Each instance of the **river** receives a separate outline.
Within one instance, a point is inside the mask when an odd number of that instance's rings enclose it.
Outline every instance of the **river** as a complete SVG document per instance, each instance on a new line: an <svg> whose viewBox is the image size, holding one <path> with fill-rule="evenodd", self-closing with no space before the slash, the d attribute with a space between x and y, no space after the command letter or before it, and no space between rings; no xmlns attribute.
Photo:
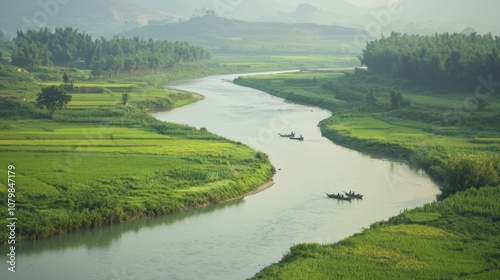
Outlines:
<svg viewBox="0 0 500 280"><path fill-rule="evenodd" d="M204 95L205 100L169 112L155 113L155 117L161 120L188 124L199 128L203 127L227 138L245 143L255 149L267 153L277 170L272 187L259 193L222 204L171 215L146 219L20 244L16 249L17 273L7 272L6 257L4 253L0 279L69 279L73 280L126 279L246 279L271 263L279 261L291 245L304 242L328 243L337 241L360 231L376 221L383 220L400 213L404 208L412 208L433 201L439 189L424 173L410 169L406 165L376 158L338 146L322 137L317 125L319 121L328 117L330 113L321 109L288 103L281 99L256 90L238 86L228 82L239 75L225 75L178 82L171 87ZM347 202L327 198L325 192L339 192L353 190L365 194L365 199ZM304 136L305 141L295 141L279 137L277 133L288 133L293 131Z"/></svg>

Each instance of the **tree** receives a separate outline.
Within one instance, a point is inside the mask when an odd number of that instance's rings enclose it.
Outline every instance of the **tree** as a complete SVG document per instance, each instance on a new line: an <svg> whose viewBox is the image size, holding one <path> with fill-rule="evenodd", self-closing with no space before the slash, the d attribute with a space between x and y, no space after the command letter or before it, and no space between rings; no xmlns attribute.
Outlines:
<svg viewBox="0 0 500 280"><path fill-rule="evenodd" d="M61 109L67 104L71 101L71 95L66 94L65 89L61 86L52 86L43 88L41 93L37 94L36 107L43 109L44 108L48 109L49 116L51 119L56 109Z"/></svg>
<svg viewBox="0 0 500 280"><path fill-rule="evenodd" d="M128 93L123 93L122 95L122 99L123 105L127 105L129 97Z"/></svg>
<svg viewBox="0 0 500 280"><path fill-rule="evenodd" d="M479 97L475 97L474 103L477 105L477 110L480 111L481 111L490 104L486 99L487 98Z"/></svg>
<svg viewBox="0 0 500 280"><path fill-rule="evenodd" d="M396 90L392 90L390 98L391 108L394 109L398 109L401 107L401 103L403 99L402 94L399 92L394 91Z"/></svg>
<svg viewBox="0 0 500 280"><path fill-rule="evenodd" d="M376 104L377 100L374 94L374 90L375 91L372 87L367 94L365 96L365 100L370 106L374 107Z"/></svg>
<svg viewBox="0 0 500 280"><path fill-rule="evenodd" d="M64 72L63 77L63 81L66 85L69 81L69 77L66 72Z"/></svg>
<svg viewBox="0 0 500 280"><path fill-rule="evenodd" d="M400 93L402 92L397 92L396 90L392 90L390 98L391 108L394 109L398 109L408 107L410 106L410 101L404 99L402 94Z"/></svg>

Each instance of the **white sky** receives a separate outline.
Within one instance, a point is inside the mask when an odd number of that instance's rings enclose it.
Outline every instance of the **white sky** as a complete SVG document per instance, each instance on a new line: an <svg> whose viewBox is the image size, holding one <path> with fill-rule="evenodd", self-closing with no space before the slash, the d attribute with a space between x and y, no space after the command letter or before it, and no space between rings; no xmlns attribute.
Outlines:
<svg viewBox="0 0 500 280"><path fill-rule="evenodd" d="M324 6L328 6L328 3L335 2L345 2L362 8L369 9L375 8L386 5L390 2L395 0L277 0L277 2L279 2L295 6L301 3L307 3L320 7Z"/></svg>
<svg viewBox="0 0 500 280"><path fill-rule="evenodd" d="M343 1L354 5L362 8L369 9L375 8L386 5L390 2L394 2L394 0L341 0Z"/></svg>

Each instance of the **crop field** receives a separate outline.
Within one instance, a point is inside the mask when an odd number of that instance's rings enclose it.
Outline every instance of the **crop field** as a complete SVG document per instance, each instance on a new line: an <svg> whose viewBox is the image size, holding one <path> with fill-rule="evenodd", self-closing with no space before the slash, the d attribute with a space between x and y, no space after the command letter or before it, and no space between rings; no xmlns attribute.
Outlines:
<svg viewBox="0 0 500 280"><path fill-rule="evenodd" d="M295 54L267 55L251 54L247 55L243 54L230 54L216 53L214 56L213 61L229 67L234 67L243 69L246 68L255 71L284 70L312 69L339 68L346 67L351 68L360 64L358 59L352 56L336 56L324 54Z"/></svg>
<svg viewBox="0 0 500 280"><path fill-rule="evenodd" d="M432 132L432 127L427 130L416 127L412 127L412 122L406 122L400 121L395 123L391 123L374 117L358 116L360 117L353 116L344 120L332 121L324 127L327 130L334 130L342 135L356 138L372 142L396 144L411 149L431 149L441 147L447 147L448 149L465 151L473 149L480 151L493 151L497 149L492 144L498 143L498 139L481 141L484 138L450 137L436 134Z"/></svg>
<svg viewBox="0 0 500 280"><path fill-rule="evenodd" d="M73 84L74 87L79 88L108 88L113 89L120 88L118 89L132 88L136 86L136 84L132 83L117 83L111 82L113 83L102 81L104 82L78 82ZM56 86L61 84L61 82L56 81L52 81L50 82L40 82L39 84L44 87L49 86Z"/></svg>
<svg viewBox="0 0 500 280"><path fill-rule="evenodd" d="M1 166L13 165L16 169L16 179L20 226L20 238L45 237L54 234L111 223L144 216L169 213L209 203L215 203L246 193L270 180L273 170L266 157L258 154L246 146L236 144L208 133L181 126L175 127L179 131L185 131L196 138L211 138L206 140L161 134L149 128L57 123L41 120L24 121L2 121L0 140ZM0 197L7 199L7 183L5 176L0 183ZM116 201L110 205L103 206L106 199ZM6 220L2 211L2 227ZM93 213L87 216L82 213ZM41 224L36 221L47 221ZM1 236L2 241L7 237Z"/></svg>

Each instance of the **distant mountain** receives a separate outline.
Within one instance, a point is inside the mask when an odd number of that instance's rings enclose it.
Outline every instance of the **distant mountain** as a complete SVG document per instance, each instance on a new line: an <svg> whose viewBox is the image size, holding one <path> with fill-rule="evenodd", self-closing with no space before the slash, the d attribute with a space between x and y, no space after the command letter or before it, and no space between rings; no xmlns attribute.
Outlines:
<svg viewBox="0 0 500 280"><path fill-rule="evenodd" d="M126 1L138 7L162 13L166 13L174 15L179 18L187 19L200 12L196 10L208 9L205 7L210 1L202 0L189 0L191 1L179 0L128 0Z"/></svg>
<svg viewBox="0 0 500 280"><path fill-rule="evenodd" d="M195 15L203 15L206 11L211 10L215 12L218 16L235 19L251 21L270 21L289 22L291 17L297 22L325 24L334 24L339 17L343 17L344 23L348 17L366 15L367 11L364 9L351 4L343 0L333 0L329 1L317 0L300 0L296 1L282 0L220 0L216 1L212 0L193 0L189 1L175 0L163 1L165 0L126 0L131 3L140 7L173 14L187 20ZM315 7L317 14L321 17L317 18L312 12L307 18L302 17L299 13L309 6Z"/></svg>
<svg viewBox="0 0 500 280"><path fill-rule="evenodd" d="M20 29L47 27L71 27L79 29L96 36L112 34L125 30L135 28L153 23L159 23L172 22L178 20L178 18L166 12L153 11L142 7L138 7L123 0L100 0L68 1L64 4L59 4L59 1L18 0L14 1L0 1L0 29L10 33L14 33Z"/></svg>
<svg viewBox="0 0 500 280"><path fill-rule="evenodd" d="M187 21L169 24L142 27L137 29L124 32L121 36L130 37L134 36L157 39L165 39L175 41L186 41L192 44L204 46L213 50L226 51L256 51L279 52L337 52L346 51L344 45L338 42L351 42L359 30L339 26L302 23L289 24L274 22L250 22L219 17L210 12L203 16L195 17Z"/></svg>
<svg viewBox="0 0 500 280"><path fill-rule="evenodd" d="M189 18L202 16L208 11L214 11L218 16L238 20L262 22L276 22L288 24L314 23L321 25L337 25L360 29L375 28L370 36L360 36L364 39L371 40L392 31L414 33L459 32L469 27L481 33L491 32L500 35L500 18L496 14L500 7L500 1L496 0L437 0L400 0L400 12L390 15L389 22L380 24L377 15L388 12L387 4L391 0L219 0L64 0L0 0L0 30L12 35L19 29L46 27L71 27L80 29L95 36L108 36L145 26L152 26L152 29L140 30L154 35L154 30L167 23L187 22ZM233 41L225 41L227 46L237 44ZM147 38L147 34L137 34ZM286 38L279 39L286 42ZM287 45L294 45L290 41Z"/></svg>
<svg viewBox="0 0 500 280"><path fill-rule="evenodd" d="M362 22L366 16L362 10L357 10L359 14L353 15L346 15L339 12L326 11L311 4L303 3L297 6L293 11L287 12L280 12L257 19L259 21L271 21L289 23L313 23L325 25L340 25L348 27L362 28L363 26Z"/></svg>

